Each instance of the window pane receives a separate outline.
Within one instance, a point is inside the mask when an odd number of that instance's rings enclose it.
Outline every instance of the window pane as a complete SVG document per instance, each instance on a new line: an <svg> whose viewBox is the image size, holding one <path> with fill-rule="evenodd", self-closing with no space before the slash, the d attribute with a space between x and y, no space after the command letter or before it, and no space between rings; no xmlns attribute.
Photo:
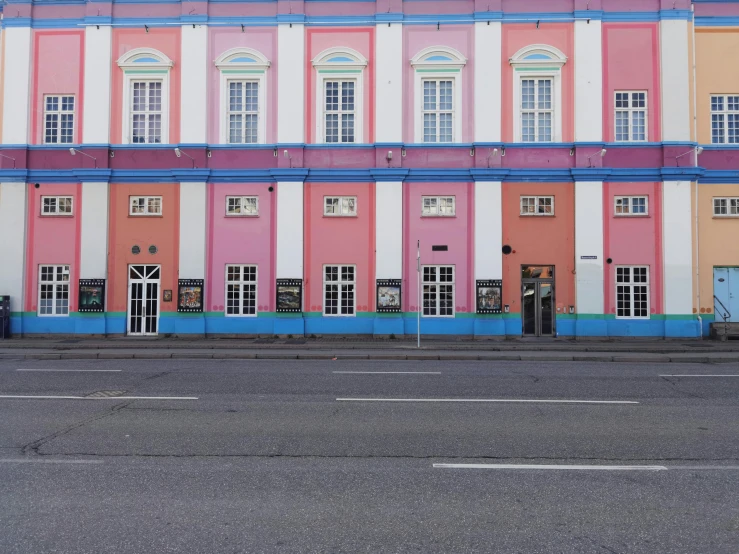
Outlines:
<svg viewBox="0 0 739 554"><path fill-rule="evenodd" d="M536 140L535 133L535 118L534 114L524 113L522 116L522 142L533 142Z"/></svg>
<svg viewBox="0 0 739 554"><path fill-rule="evenodd" d="M534 80L522 80L521 84L522 86L522 109L535 109L535 95L534 91L535 84Z"/></svg>
<svg viewBox="0 0 739 554"><path fill-rule="evenodd" d="M244 141L250 144L254 144L258 142L258 114L249 114L245 116L246 125Z"/></svg>
<svg viewBox="0 0 739 554"><path fill-rule="evenodd" d="M615 120L616 130L615 134L616 136L616 141L629 141L629 119L627 111L617 111Z"/></svg>
<svg viewBox="0 0 739 554"><path fill-rule="evenodd" d="M546 79L538 80L538 109L551 109L552 105L552 100L551 87L552 85L551 80Z"/></svg>
<svg viewBox="0 0 739 554"><path fill-rule="evenodd" d="M326 92L326 102L325 109L328 111L333 111L338 110L339 84L338 82L325 82Z"/></svg>
<svg viewBox="0 0 739 554"><path fill-rule="evenodd" d="M723 114L712 114L712 143L724 143L724 118Z"/></svg>
<svg viewBox="0 0 739 554"><path fill-rule="evenodd" d="M246 110L252 112L258 112L258 83L254 82L249 82L245 83L246 95Z"/></svg>
<svg viewBox="0 0 739 554"><path fill-rule="evenodd" d="M552 129L551 125L552 119L552 113L539 113L539 132L538 141L552 141Z"/></svg>
<svg viewBox="0 0 739 554"><path fill-rule="evenodd" d="M644 111L636 111L632 113L633 133L633 140L638 141L642 141L646 140L646 115Z"/></svg>
<svg viewBox="0 0 739 554"><path fill-rule="evenodd" d="M73 114L62 114L61 118L60 141L58 142L69 144L73 143Z"/></svg>
<svg viewBox="0 0 739 554"><path fill-rule="evenodd" d="M229 118L229 143L239 143L243 142L242 137L243 128L242 125L242 115L232 114Z"/></svg>
<svg viewBox="0 0 739 554"><path fill-rule="evenodd" d="M338 114L326 114L325 118L326 122L326 130L325 142L330 143L335 143L339 141Z"/></svg>
<svg viewBox="0 0 739 554"><path fill-rule="evenodd" d="M342 82L342 111L354 111L354 82Z"/></svg>
<svg viewBox="0 0 739 554"><path fill-rule="evenodd" d="M437 137L436 114L430 113L432 114L424 114L424 142L431 143L437 142Z"/></svg>
<svg viewBox="0 0 739 554"><path fill-rule="evenodd" d="M354 143L354 114L342 114L342 143Z"/></svg>
<svg viewBox="0 0 739 554"><path fill-rule="evenodd" d="M452 81L439 81L439 106L441 110L453 110L453 96Z"/></svg>
<svg viewBox="0 0 739 554"><path fill-rule="evenodd" d="M436 81L424 81L424 110L436 110Z"/></svg>
<svg viewBox="0 0 739 554"><path fill-rule="evenodd" d="M243 83L239 82L231 82L229 85L229 109L232 111L241 111L243 108L242 98L243 88Z"/></svg>
<svg viewBox="0 0 739 554"><path fill-rule="evenodd" d="M439 142L452 142L452 114L439 114Z"/></svg>

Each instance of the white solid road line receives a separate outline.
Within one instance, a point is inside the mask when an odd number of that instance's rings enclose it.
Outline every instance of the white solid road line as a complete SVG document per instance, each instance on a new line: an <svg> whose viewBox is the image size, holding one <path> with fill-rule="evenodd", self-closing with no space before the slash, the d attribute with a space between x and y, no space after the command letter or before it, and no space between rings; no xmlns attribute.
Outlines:
<svg viewBox="0 0 739 554"><path fill-rule="evenodd" d="M21 372L120 372L123 370L117 369L60 369L16 369L16 371Z"/></svg>
<svg viewBox="0 0 739 554"><path fill-rule="evenodd" d="M448 399L444 398L436 399L431 398L425 399L373 398L337 398L336 401L349 402L402 402L415 403L428 402L451 403L541 403L564 404L627 404L632 405L640 403L635 401L608 401L586 400L565 400L543 399Z"/></svg>
<svg viewBox="0 0 739 554"><path fill-rule="evenodd" d="M74 396L54 396L20 395L0 395L0 399L40 399L63 400L198 400L198 397L162 397L140 396L124 396L102 397Z"/></svg>
<svg viewBox="0 0 739 554"><path fill-rule="evenodd" d="M31 458L21 458L17 459L0 459L0 463L31 463L54 464L101 464L104 462L101 460L54 460Z"/></svg>
<svg viewBox="0 0 739 554"><path fill-rule="evenodd" d="M691 378L702 377L718 378L729 377L739 377L739 374L714 374L710 375L690 374L664 374L658 376L663 377L687 377Z"/></svg>
<svg viewBox="0 0 739 554"><path fill-rule="evenodd" d="M487 469L510 470L585 470L608 471L665 471L669 469L665 466L615 465L555 465L515 464L454 464L434 463L433 468L456 469Z"/></svg>
<svg viewBox="0 0 739 554"><path fill-rule="evenodd" d="M424 372L402 371L334 371L331 373L338 374L400 374L423 375L441 375L441 372Z"/></svg>

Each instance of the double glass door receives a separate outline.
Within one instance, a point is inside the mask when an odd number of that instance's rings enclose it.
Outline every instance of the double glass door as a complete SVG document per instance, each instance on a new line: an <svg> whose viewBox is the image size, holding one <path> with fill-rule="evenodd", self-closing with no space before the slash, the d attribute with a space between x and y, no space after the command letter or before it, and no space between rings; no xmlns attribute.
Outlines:
<svg viewBox="0 0 739 554"><path fill-rule="evenodd" d="M158 335L160 273L160 265L130 265L129 270L128 303L128 315L127 330L129 335Z"/></svg>
<svg viewBox="0 0 739 554"><path fill-rule="evenodd" d="M553 336L555 332L554 266L522 266L522 303L523 335L528 336Z"/></svg>

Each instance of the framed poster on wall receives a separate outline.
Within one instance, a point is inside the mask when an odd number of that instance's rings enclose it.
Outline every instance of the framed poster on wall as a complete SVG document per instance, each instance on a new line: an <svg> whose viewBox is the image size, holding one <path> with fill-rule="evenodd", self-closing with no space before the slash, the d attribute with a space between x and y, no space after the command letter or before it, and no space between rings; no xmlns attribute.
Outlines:
<svg viewBox="0 0 739 554"><path fill-rule="evenodd" d="M401 313L401 280L377 280L376 285L377 289L376 310L379 313Z"/></svg>
<svg viewBox="0 0 739 554"><path fill-rule="evenodd" d="M99 312L100 313L104 312L105 298L105 279L79 279L78 302L78 312L91 313Z"/></svg>
<svg viewBox="0 0 739 554"><path fill-rule="evenodd" d="M302 279L277 279L276 284L276 311L286 313L298 313L302 312Z"/></svg>
<svg viewBox="0 0 739 554"><path fill-rule="evenodd" d="M204 280L200 279L180 279L178 282L178 289L177 312L184 312L195 313L203 311L203 296Z"/></svg>
<svg viewBox="0 0 739 554"><path fill-rule="evenodd" d="M502 313L502 280L476 280L476 312L482 314L498 314Z"/></svg>

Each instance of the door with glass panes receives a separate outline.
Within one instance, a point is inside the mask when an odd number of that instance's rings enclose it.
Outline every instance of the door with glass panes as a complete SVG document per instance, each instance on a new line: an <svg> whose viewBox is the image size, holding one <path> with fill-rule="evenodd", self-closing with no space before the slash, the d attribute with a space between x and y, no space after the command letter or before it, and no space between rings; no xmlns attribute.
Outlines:
<svg viewBox="0 0 739 554"><path fill-rule="evenodd" d="M554 266L522 266L522 306L523 336L555 336Z"/></svg>
<svg viewBox="0 0 739 554"><path fill-rule="evenodd" d="M158 335L160 274L161 270L160 265L130 265L128 269L128 303L127 334L137 336Z"/></svg>

